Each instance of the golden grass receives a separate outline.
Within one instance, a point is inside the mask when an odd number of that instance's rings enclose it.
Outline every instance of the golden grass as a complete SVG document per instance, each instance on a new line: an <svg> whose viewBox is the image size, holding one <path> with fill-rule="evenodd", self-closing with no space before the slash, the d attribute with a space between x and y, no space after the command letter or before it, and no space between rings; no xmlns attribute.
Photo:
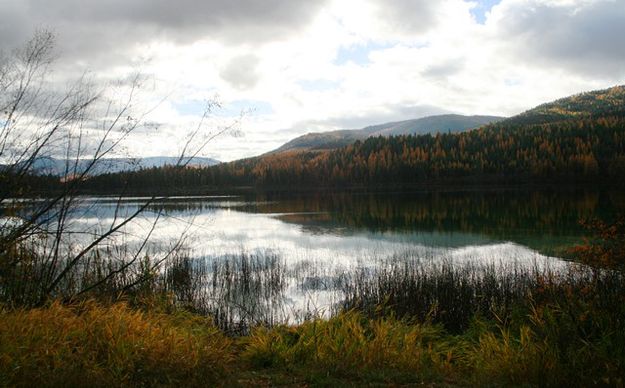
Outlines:
<svg viewBox="0 0 625 388"><path fill-rule="evenodd" d="M187 385L202 385L217 381L227 370L232 358L231 340L227 338L205 319L184 315L169 315L132 310L125 304L103 306L90 301L76 306L68 307L55 303L45 308L4 312L0 316L0 373L3 377L2 383L11 386L66 386L173 385L177 383Z"/></svg>
<svg viewBox="0 0 625 388"><path fill-rule="evenodd" d="M501 329L499 333L488 332L482 334L477 342L469 347L463 357L467 367L472 370L472 379L477 383L498 382L503 385L521 385L525 384L538 385L552 385L548 383L558 379L558 359L553 348L536 336L529 326L521 326L515 334L508 329Z"/></svg>
<svg viewBox="0 0 625 388"><path fill-rule="evenodd" d="M588 310L570 303L541 305L512 322L505 323L475 317L471 327L460 334L449 334L442 326L396 318L392 316L372 318L355 311L341 313L327 320L311 320L298 325L254 329L250 335L236 339L225 336L207 319L184 312L159 313L154 305L146 311L131 308L124 304L102 305L92 301L70 306L53 303L47 307L27 310L0 311L0 385L13 386L211 386L293 384L327 385L372 383L389 384L429 384L483 386L622 386L625 367L625 334L621 329L623 307L592 311L588 316L575 313Z"/></svg>
<svg viewBox="0 0 625 388"><path fill-rule="evenodd" d="M282 326L270 330L263 328L257 329L248 337L243 339L244 345L243 359L258 367L282 368L297 365L334 375L355 378L382 376L390 373L395 376L406 375L411 381L419 381L437 379L448 371L452 355L451 349L445 343L443 332L439 327L411 323L393 318L369 319L356 312L348 312L329 319L308 321L298 326Z"/></svg>

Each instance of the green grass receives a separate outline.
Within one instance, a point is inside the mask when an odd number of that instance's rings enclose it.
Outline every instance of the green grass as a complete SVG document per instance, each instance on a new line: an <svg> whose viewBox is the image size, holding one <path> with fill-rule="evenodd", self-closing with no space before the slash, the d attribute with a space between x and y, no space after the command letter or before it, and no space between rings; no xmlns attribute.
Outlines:
<svg viewBox="0 0 625 388"><path fill-rule="evenodd" d="M330 378L341 378L351 381L363 380L384 382L393 381L405 382L442 381L449 366L448 352L452 351L440 327L400 321L392 318L371 320L356 312L348 312L326 320L313 320L294 327L283 326L272 329L257 329L249 336L242 339L244 347L241 357L255 368L292 369L300 373L307 373L310 379Z"/></svg>

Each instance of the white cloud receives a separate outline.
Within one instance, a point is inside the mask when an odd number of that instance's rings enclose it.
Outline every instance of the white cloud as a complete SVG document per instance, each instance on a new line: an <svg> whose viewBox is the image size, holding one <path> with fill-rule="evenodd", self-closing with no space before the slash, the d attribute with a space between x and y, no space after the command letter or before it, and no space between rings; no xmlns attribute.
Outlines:
<svg viewBox="0 0 625 388"><path fill-rule="evenodd" d="M625 34L625 5L622 0L592 1L549 1L527 0L507 0L495 9L491 16L491 23L495 25L498 39L507 43L506 51L515 59L553 68L566 70L589 77L608 79L625 75L625 43L622 38Z"/></svg>
<svg viewBox="0 0 625 388"><path fill-rule="evenodd" d="M68 56L57 75L64 79L84 68L92 69L100 79L119 79L139 64L142 71L153 76L156 86L154 95L138 107L148 107L164 95L170 96L148 119L161 124L158 131L130 143L129 150L147 155L175 154L180 137L197 123L200 103L218 93L230 117L217 117L215 127L236 119L242 100L265 107L243 120L244 138L223 137L211 145L206 154L225 161L263 153L304 132L349 128L440 112L511 115L557 97L625 82L625 8L620 0L503 0L486 13L485 24L478 24L470 10L478 4L461 0L427 1L338 0L319 2L272 0L271 4L264 2L185 1L174 7L167 1L158 1L151 10L146 1L133 2L131 6L113 8L114 1L100 2L75 13L69 7L76 0L64 0L34 8L35 1L0 0L1 18L14 21L4 26L0 47L13 44L27 26L45 24L58 29L62 55Z"/></svg>

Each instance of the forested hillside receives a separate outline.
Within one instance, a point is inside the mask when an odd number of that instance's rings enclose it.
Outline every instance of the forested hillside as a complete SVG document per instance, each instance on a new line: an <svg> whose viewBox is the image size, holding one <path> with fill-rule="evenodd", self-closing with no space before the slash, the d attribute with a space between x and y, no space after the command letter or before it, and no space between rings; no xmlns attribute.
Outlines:
<svg viewBox="0 0 625 388"><path fill-rule="evenodd" d="M419 184L435 182L492 181L521 182L568 182L625 181L625 87L621 86L601 91L578 95L541 106L515 117L468 132L370 138L336 150L312 151L293 151L242 160L202 169L178 169L172 168L150 169L132 173L106 175L93 179L90 184L93 189L125 186L130 189L152 187L211 187L251 185L262 186L282 186L297 185L301 187L406 184Z"/></svg>
<svg viewBox="0 0 625 388"><path fill-rule="evenodd" d="M493 116L466 116L454 114L446 114L424 117L417 119L386 123L355 130L341 130L319 133L309 133L298 137L284 144L272 153L276 153L294 150L325 150L343 147L352 144L356 141L379 136L417 135L421 134L454 133L476 128L489 123L499 121L503 117Z"/></svg>
<svg viewBox="0 0 625 388"><path fill-rule="evenodd" d="M567 120L571 120L589 117L607 117L616 116L620 117L625 116L625 84L607 89L578 94L541 105L518 115L502 121L501 124L506 126L540 124L557 122Z"/></svg>

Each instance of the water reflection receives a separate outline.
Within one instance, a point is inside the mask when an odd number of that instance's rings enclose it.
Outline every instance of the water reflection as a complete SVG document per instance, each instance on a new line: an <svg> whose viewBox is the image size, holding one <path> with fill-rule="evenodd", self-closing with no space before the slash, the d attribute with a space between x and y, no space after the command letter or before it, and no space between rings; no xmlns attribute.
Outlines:
<svg viewBox="0 0 625 388"><path fill-rule="evenodd" d="M585 231L579 225L579 219L595 216L606 218L614 215L618 210L623 211L623 197L617 192L583 191L506 191L429 192L370 194L351 194L347 193L317 194L287 198L269 195L256 212L279 213L287 209L295 214L282 217L283 221L305 226L316 233L342 234L363 231L391 232L389 234L410 234L414 232L442 234L457 233L461 240L467 237L499 241L513 241L544 252L553 253L558 249L578 241ZM454 246L464 245L465 241L458 241ZM316 212L312 215L300 214L303 212Z"/></svg>
<svg viewBox="0 0 625 388"><path fill-rule="evenodd" d="M270 249L280 253L288 260L297 260L302 256L351 262L371 254L389 254L420 246L445 249L498 244L511 242L544 255L560 255L564 249L581 241L585 232L579 224L580 219L591 217L609 218L625 210L623 194L617 192L603 191L508 191L499 191L364 193L314 193L294 195L256 193L238 196L176 197L155 201L141 217L126 228L120 238L128 245L140 242L158 216L159 222L151 237L152 245L165 245L186 232L188 246L195 257L216 256ZM75 233L74 242L79 243L81 233L85 240L112 223L135 211L146 198L125 198L119 203L117 198L83 198L69 218L67 227Z"/></svg>
<svg viewBox="0 0 625 388"><path fill-rule="evenodd" d="M252 194L237 196L180 197L155 201L144 214L103 244L107 247L121 247L132 254L151 231L147 255L161 256L171 248L172 242L184 237L188 262L178 262L164 270L168 282L177 284L178 299L184 303L200 300L204 310L228 326L262 321L272 323L302 318L312 312L328 314L334 305L341 302L347 279L354 273L372 274L394 260L426 260L430 262L477 263L499 266L559 266L563 263L554 258L565 248L580 241L585 233L577 221L590 217L608 218L625 209L623 195L617 192L601 191L506 191L364 193ZM83 198L68 220L73 250L92 242L92 236L140 207L146 198L91 198ZM191 287L191 278L185 278L184 266L193 269L195 286Z"/></svg>

